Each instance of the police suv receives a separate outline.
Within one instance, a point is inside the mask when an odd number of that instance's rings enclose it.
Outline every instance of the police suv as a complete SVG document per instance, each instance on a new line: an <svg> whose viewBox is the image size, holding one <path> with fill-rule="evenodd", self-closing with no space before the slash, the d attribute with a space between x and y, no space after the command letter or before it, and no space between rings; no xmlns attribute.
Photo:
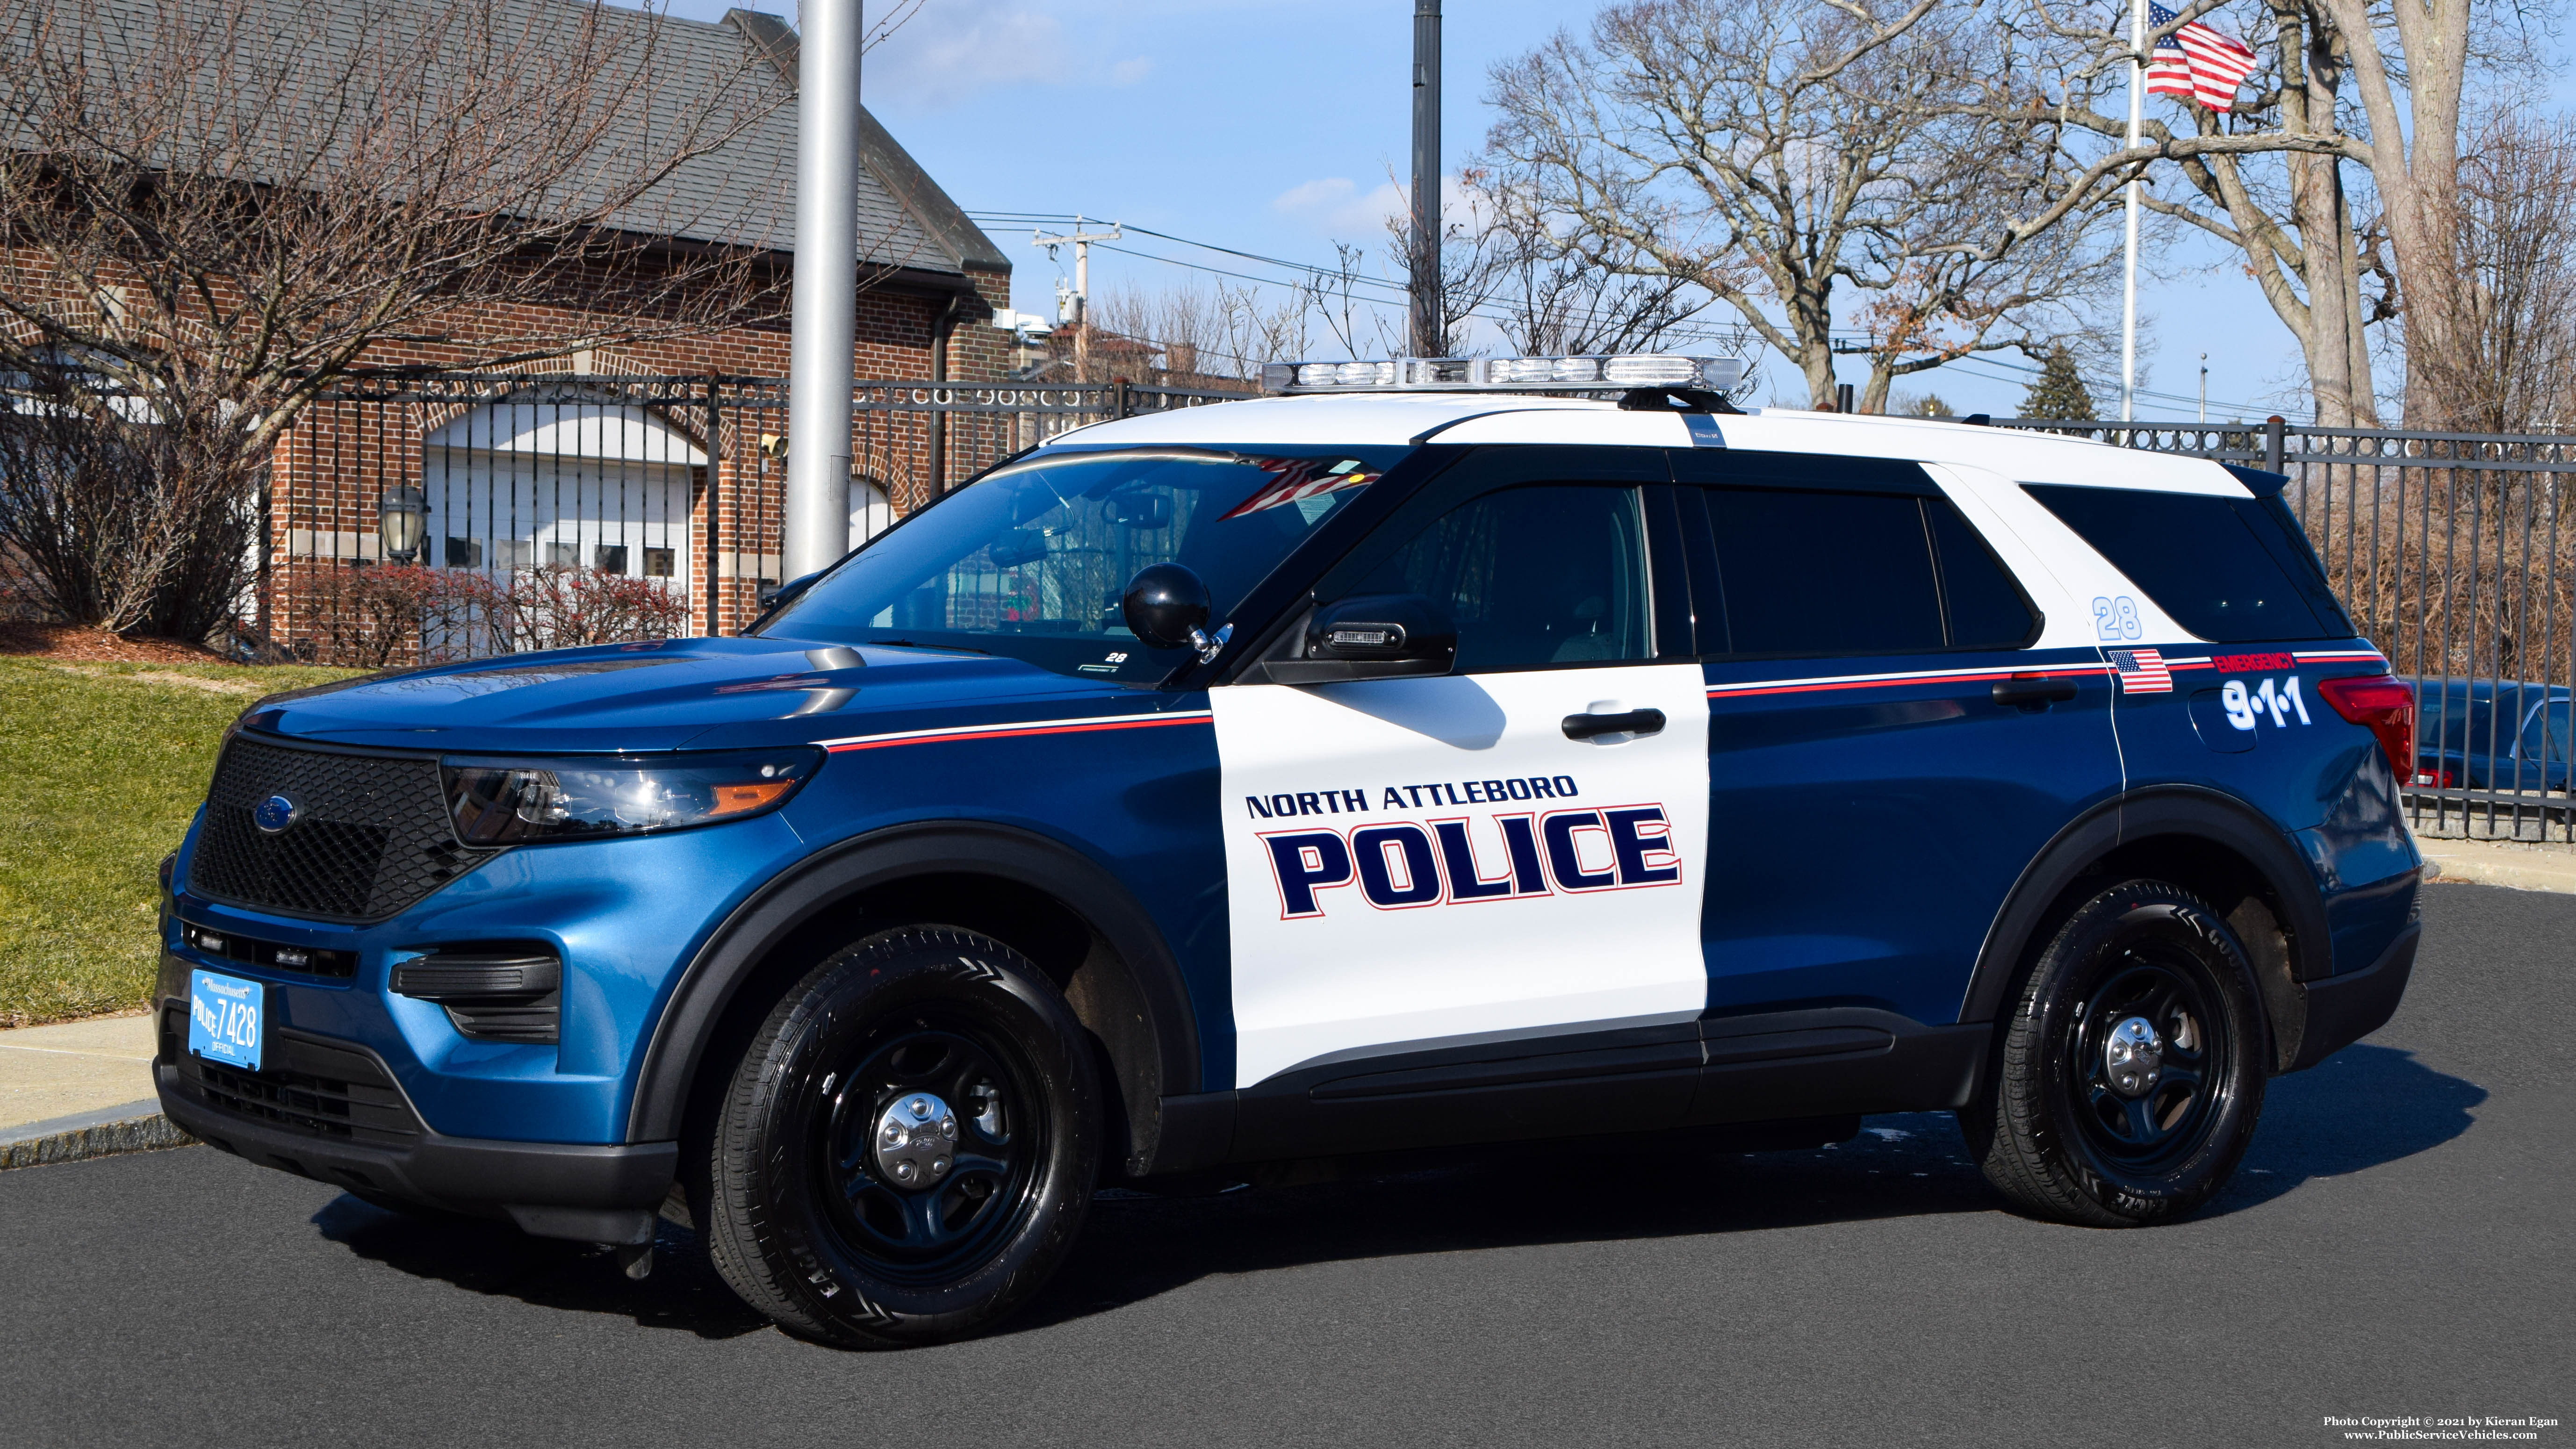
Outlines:
<svg viewBox="0 0 2576 1449"><path fill-rule="evenodd" d="M2398 812L2416 701L2334 599L2273 474L1994 427L1729 408L1701 360L1647 357L1294 365L1273 370L1276 396L1085 426L997 467L789 591L750 636L660 640L407 671L264 699L228 735L203 810L166 870L157 1081L169 1117L215 1146L397 1209L505 1217L529 1233L619 1246L640 1273L661 1214L690 1224L741 1297L794 1332L849 1345L916 1344L972 1332L1029 1298L1069 1249L1095 1187L1205 1183L1296 1160L1731 1124L1779 1146L1845 1139L1864 1113L1949 1109L1996 1189L2029 1213L2104 1228L2172 1221L2212 1199L2246 1150L2270 1075L2306 1068L2390 1018L2415 955L2420 862Z"/></svg>

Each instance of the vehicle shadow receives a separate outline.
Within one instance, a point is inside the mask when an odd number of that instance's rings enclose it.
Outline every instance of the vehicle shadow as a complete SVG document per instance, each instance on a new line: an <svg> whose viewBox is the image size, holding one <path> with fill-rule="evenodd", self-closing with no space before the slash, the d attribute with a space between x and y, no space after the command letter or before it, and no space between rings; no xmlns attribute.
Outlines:
<svg viewBox="0 0 2576 1449"><path fill-rule="evenodd" d="M2309 1071L2270 1080L2256 1137L2235 1179L2205 1215L2224 1215L2276 1199L2312 1179L2344 1175L2403 1159L2460 1137L2474 1125L2472 1113L2490 1094L2478 1084L2425 1067L2411 1051L2360 1043L2343 1049Z"/></svg>
<svg viewBox="0 0 2576 1449"><path fill-rule="evenodd" d="M1717 1235L1923 1215L2008 1212L1972 1161L1949 1112L1869 1117L1858 1137L1837 1146L1747 1154L1693 1134L1513 1145L1419 1161L1375 1159L1336 1179L1173 1197L1115 1190L1101 1194L1068 1261L1044 1291L998 1332L1025 1332L1117 1309L1206 1279L1362 1259L1568 1243ZM324 1238L399 1271L549 1308L627 1316L639 1325L728 1339L766 1326L721 1284L689 1231L664 1223L651 1277L627 1280L606 1251L584 1245L528 1238L507 1225L395 1214L342 1195L312 1219ZM2309 1180L2366 1170L2428 1150L2467 1132L2485 1089L2426 1067L2402 1050L2356 1045L2309 1072L2271 1082L2258 1136L2236 1180L2205 1216L2230 1215L2282 1196Z"/></svg>
<svg viewBox="0 0 2576 1449"><path fill-rule="evenodd" d="M392 1212L343 1193L310 1219L323 1237L368 1261L479 1293L514 1298L536 1307L627 1316L641 1327L685 1330L710 1339L730 1338L768 1328L768 1321L742 1304L719 1279L689 1231L667 1222L658 1225L654 1271L643 1281L627 1279L608 1250L593 1245L530 1237L504 1222Z"/></svg>

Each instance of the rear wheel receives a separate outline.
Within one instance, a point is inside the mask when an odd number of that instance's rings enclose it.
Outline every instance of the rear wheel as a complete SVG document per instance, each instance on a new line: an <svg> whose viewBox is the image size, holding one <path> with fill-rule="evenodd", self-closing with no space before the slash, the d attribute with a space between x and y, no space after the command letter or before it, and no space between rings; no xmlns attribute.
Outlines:
<svg viewBox="0 0 2576 1449"><path fill-rule="evenodd" d="M2079 908L2043 951L2023 985L1985 1090L1961 1115L1962 1127L1990 1182L2032 1213L2084 1226L2139 1226L2177 1218L2202 1206L2228 1182L2251 1139L2265 1087L2263 1036L2254 980L2243 949L2221 919L2191 894L2163 882L2136 879L2103 892Z"/></svg>
<svg viewBox="0 0 2576 1449"><path fill-rule="evenodd" d="M827 958L774 1008L735 1069L709 1149L707 1248L718 1271L749 1305L798 1333L853 1346L880 1347L943 1341L972 1332L1015 1308L1047 1280L1077 1233L1098 1167L1099 1094L1082 1030L1058 991L1028 959L991 938L948 928L914 927L874 935Z"/></svg>

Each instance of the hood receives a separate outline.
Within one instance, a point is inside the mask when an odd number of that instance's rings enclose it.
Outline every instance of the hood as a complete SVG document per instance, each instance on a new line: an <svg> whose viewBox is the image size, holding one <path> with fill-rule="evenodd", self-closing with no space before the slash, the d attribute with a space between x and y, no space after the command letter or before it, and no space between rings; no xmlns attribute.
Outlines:
<svg viewBox="0 0 2576 1449"><path fill-rule="evenodd" d="M1134 689L1054 674L1013 659L923 649L819 645L809 641L719 637L680 639L527 654L376 675L264 699L244 714L242 725L262 732L345 745L470 752L618 752L767 746L1013 716L1012 705L1051 706L1132 696Z"/></svg>

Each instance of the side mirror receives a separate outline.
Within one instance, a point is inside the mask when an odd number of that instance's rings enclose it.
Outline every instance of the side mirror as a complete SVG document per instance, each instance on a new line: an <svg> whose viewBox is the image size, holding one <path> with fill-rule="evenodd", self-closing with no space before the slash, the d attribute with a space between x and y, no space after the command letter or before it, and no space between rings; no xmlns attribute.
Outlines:
<svg viewBox="0 0 2576 1449"><path fill-rule="evenodd" d="M1156 648L1206 647L1205 627L1212 611L1211 596L1203 580L1187 567L1173 562L1146 566L1134 575L1120 599L1121 615L1127 627L1146 645Z"/></svg>
<svg viewBox="0 0 2576 1449"><path fill-rule="evenodd" d="M1304 637L1293 658L1269 660L1265 673L1272 682L1298 684L1445 674L1455 665L1457 629L1447 613L1420 595L1359 595L1318 606L1310 617Z"/></svg>

